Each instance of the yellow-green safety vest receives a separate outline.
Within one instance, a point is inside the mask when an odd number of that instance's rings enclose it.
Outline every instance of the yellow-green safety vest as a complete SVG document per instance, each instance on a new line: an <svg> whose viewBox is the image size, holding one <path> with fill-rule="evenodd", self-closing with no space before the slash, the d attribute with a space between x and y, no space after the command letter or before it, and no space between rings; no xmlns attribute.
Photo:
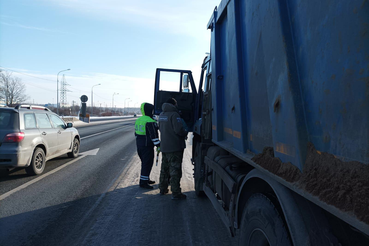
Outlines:
<svg viewBox="0 0 369 246"><path fill-rule="evenodd" d="M135 125L135 133L138 135L146 135L146 123L151 122L156 122L155 120L148 116L142 116L136 120Z"/></svg>

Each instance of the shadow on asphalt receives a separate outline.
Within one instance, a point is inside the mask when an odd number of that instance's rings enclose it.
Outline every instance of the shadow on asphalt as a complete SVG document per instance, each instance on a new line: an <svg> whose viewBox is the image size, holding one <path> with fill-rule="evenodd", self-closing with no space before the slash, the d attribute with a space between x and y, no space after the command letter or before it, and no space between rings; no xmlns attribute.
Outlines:
<svg viewBox="0 0 369 246"><path fill-rule="evenodd" d="M47 206L44 208L0 218L0 245L4 246L11 245L97 245L224 245L235 245L235 239L230 236L207 198L197 198L194 191L186 192L187 199L172 201L170 193L166 195L160 195L157 183L153 191L140 188L136 185L119 189L103 194L98 194L77 200L59 204ZM27 201L18 201L22 203Z"/></svg>
<svg viewBox="0 0 369 246"><path fill-rule="evenodd" d="M39 175L28 175L25 170L25 168L10 168L8 169L1 169L0 172L0 182L2 182L12 180L21 179L26 178L30 180L34 178L41 176ZM45 170L44 171L42 175L43 175L52 170L66 163L65 160L69 161L74 159L69 157L65 154L65 155L54 158L46 162ZM62 161L64 162L59 162Z"/></svg>

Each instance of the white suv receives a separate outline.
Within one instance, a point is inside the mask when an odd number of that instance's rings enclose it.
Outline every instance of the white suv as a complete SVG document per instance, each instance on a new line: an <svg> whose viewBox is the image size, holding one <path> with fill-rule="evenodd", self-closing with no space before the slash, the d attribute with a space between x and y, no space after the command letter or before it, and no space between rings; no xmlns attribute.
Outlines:
<svg viewBox="0 0 369 246"><path fill-rule="evenodd" d="M53 158L66 154L70 157L76 158L79 154L80 142L80 137L78 132L71 123L66 124L59 116L52 112L48 108L37 106L23 105L19 105L14 108L0 108L0 169L5 168L24 167L27 173L33 175L39 175L44 171L46 161Z"/></svg>

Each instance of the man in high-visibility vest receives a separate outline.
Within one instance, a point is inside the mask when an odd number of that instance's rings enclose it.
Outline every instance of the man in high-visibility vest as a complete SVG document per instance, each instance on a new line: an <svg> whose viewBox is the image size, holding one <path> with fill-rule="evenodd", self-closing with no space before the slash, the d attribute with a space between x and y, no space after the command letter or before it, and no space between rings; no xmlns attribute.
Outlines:
<svg viewBox="0 0 369 246"><path fill-rule="evenodd" d="M156 183L154 181L150 181L149 176L153 165L154 157L154 146L158 147L157 148L157 152L160 152L160 142L158 134L158 127L157 122L153 119L153 115L154 105L147 103L142 103L141 108L142 116L137 119L135 123L135 130L136 142L138 154L141 160L141 173L139 186L142 188L153 189L153 188L150 184Z"/></svg>

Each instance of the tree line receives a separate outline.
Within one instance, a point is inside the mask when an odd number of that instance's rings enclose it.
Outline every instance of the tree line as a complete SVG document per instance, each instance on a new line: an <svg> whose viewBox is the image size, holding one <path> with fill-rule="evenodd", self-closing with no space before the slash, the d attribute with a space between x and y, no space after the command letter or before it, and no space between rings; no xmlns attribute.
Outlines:
<svg viewBox="0 0 369 246"><path fill-rule="evenodd" d="M28 104L29 97L26 93L25 85L19 77L14 76L11 72L0 69L0 104L5 104L6 106L13 107L18 104ZM119 108L115 108L99 107L93 107L93 109L88 107L87 111L90 115L99 116L111 116L132 115L140 111L138 107L136 111L123 112L123 110ZM74 106L60 107L59 110L59 115L78 115L80 109L80 105L72 105ZM58 109L52 105L48 105L48 108L52 111L56 113Z"/></svg>

